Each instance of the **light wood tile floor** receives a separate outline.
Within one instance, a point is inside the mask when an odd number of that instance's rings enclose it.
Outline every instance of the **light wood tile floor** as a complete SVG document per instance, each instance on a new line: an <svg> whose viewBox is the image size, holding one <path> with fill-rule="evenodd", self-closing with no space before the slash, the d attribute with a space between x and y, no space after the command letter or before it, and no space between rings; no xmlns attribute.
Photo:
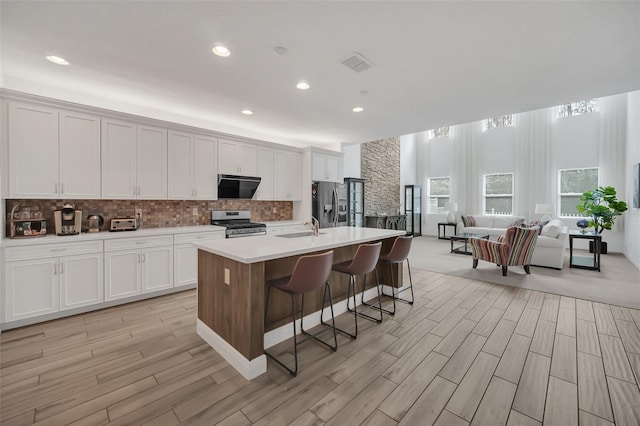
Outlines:
<svg viewBox="0 0 640 426"><path fill-rule="evenodd" d="M5 425L249 425L253 424L330 425L602 425L640 425L640 311L413 269L417 300L413 306L401 304L395 317L386 317L381 325L360 319L360 335L354 342L340 336L339 349L334 353L312 342L300 346L300 373L294 379L270 361L268 373L248 383L195 334L196 295L194 290L5 332L0 335L0 424ZM289 341L273 348L291 359ZM352 317L343 315L338 320L344 328L352 324Z"/></svg>

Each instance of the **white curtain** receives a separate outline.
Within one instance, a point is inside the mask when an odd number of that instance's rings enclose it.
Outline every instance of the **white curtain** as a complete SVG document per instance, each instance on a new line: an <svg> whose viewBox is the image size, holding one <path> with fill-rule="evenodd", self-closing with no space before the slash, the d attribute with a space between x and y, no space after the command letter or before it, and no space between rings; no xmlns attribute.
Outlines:
<svg viewBox="0 0 640 426"><path fill-rule="evenodd" d="M455 134L451 167L450 200L457 203L459 215L470 214L482 214L482 174L484 153L478 138L482 131L480 122L473 122L460 125L455 127Z"/></svg>
<svg viewBox="0 0 640 426"><path fill-rule="evenodd" d="M599 180L602 186L612 186L616 189L618 199L622 199L630 204L630 200L624 200L625 193L626 195L625 166L626 135L627 127L627 93L598 99L600 115L598 141ZM623 216L619 216L615 222L613 230L624 231Z"/></svg>
<svg viewBox="0 0 640 426"><path fill-rule="evenodd" d="M515 182L515 198L514 215L523 216L530 220L538 219L534 213L536 204L551 204L556 208L557 201L554 197L557 179L555 171L556 167L553 161L552 150L552 138L551 133L554 108L547 108L519 114L516 119L517 139L517 152Z"/></svg>

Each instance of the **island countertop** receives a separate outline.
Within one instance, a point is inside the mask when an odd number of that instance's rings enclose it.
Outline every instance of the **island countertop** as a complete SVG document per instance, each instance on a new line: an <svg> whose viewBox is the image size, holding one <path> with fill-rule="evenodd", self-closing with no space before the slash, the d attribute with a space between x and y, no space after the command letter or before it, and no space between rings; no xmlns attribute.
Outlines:
<svg viewBox="0 0 640 426"><path fill-rule="evenodd" d="M288 237L284 234L246 237L196 242L193 245L199 249L243 263L249 264L325 250L398 236L405 235L405 231L355 227L321 228L318 237L312 235L304 236Z"/></svg>

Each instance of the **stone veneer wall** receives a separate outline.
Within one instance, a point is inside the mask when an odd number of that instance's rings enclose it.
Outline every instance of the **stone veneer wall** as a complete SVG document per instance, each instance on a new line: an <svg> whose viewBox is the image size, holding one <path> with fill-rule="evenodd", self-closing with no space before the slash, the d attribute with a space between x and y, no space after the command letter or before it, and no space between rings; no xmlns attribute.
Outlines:
<svg viewBox="0 0 640 426"><path fill-rule="evenodd" d="M258 222L265 221L292 220L292 202L288 201L219 200L213 201L178 200L47 200L6 200L6 211L8 216L16 203L28 206L38 205L43 213L43 218L47 220L47 234L55 234L54 223L54 211L60 210L65 202L74 202L76 209L82 210L85 227L88 214L100 214L105 220L103 231L108 230L110 219L118 217L135 217L135 208L141 208L143 212L141 228L148 228L204 225L210 223L210 210L251 210L251 220ZM197 208L198 215L193 215L193 208Z"/></svg>
<svg viewBox="0 0 640 426"><path fill-rule="evenodd" d="M400 137L396 137L361 144L361 175L365 182L365 215L387 214L392 215L396 214L400 208Z"/></svg>

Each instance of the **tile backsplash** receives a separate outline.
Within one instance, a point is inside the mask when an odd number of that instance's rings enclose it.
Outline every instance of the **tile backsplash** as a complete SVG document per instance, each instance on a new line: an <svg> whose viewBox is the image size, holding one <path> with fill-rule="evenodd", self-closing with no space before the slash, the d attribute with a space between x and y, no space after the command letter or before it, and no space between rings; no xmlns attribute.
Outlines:
<svg viewBox="0 0 640 426"><path fill-rule="evenodd" d="M288 201L219 200L211 201L181 200L35 200L6 200L6 211L8 216L15 204L27 206L39 206L43 214L43 219L47 220L47 233L54 234L54 211L62 209L63 203L70 202L75 203L75 208L83 212L83 226L86 226L86 219L89 214L100 214L104 219L103 231L108 230L110 219L118 217L135 217L135 208L142 209L141 228L148 228L203 225L210 223L210 210L251 210L251 220L256 222L267 221L291 220L293 213L292 202ZM198 214L193 214L196 208Z"/></svg>

